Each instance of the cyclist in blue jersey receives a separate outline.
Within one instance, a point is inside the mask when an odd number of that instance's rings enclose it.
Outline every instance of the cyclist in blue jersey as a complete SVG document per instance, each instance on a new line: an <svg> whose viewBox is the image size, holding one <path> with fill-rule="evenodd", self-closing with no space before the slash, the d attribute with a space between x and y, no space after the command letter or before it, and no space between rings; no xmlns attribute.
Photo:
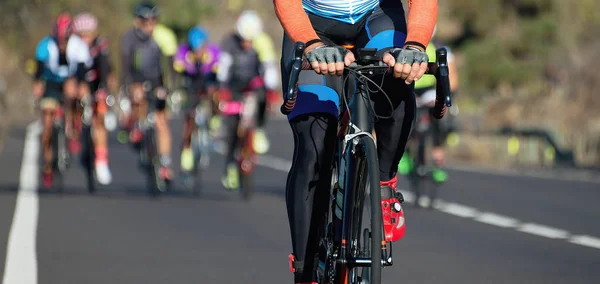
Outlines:
<svg viewBox="0 0 600 284"><path fill-rule="evenodd" d="M44 187L49 188L53 185L52 165L53 155L51 147L52 126L56 110L59 105L65 104L65 123L67 135L71 140L70 146L72 152L77 152L78 133L73 125L73 114L76 104L76 100L89 92L89 88L85 80L86 69L91 66L91 59L88 47L80 38L73 34L72 17L67 13L62 13L57 18L50 35L42 39L37 46L36 53L37 68L34 75L33 92L35 99L39 101L39 105L42 111L42 123L43 127L42 138L42 145L44 165L42 170Z"/></svg>

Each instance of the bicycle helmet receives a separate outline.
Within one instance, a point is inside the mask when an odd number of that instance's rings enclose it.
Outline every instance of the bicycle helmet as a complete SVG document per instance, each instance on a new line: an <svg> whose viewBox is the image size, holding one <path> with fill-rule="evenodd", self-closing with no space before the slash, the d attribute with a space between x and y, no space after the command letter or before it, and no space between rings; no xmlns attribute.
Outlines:
<svg viewBox="0 0 600 284"><path fill-rule="evenodd" d="M159 13L158 7L157 7L153 4L149 2L142 2L135 6L134 16L142 18L147 19L155 18L158 17Z"/></svg>
<svg viewBox="0 0 600 284"><path fill-rule="evenodd" d="M65 12L60 14L57 18L52 31L51 35L58 43L62 43L66 42L73 32L71 15Z"/></svg>
<svg viewBox="0 0 600 284"><path fill-rule="evenodd" d="M206 42L208 38L208 34L206 30L204 28L199 26L194 26L196 27L191 28L188 33L188 42L191 49L195 51L199 48Z"/></svg>
<svg viewBox="0 0 600 284"><path fill-rule="evenodd" d="M263 32L263 24L261 19L259 15L255 11L251 10L243 11L237 20L235 27L235 31L242 39L246 40L250 40L250 41L254 39Z"/></svg>
<svg viewBox="0 0 600 284"><path fill-rule="evenodd" d="M98 24L97 18L93 15L89 13L83 13L76 16L73 21L74 32L79 33L93 32L97 30Z"/></svg>

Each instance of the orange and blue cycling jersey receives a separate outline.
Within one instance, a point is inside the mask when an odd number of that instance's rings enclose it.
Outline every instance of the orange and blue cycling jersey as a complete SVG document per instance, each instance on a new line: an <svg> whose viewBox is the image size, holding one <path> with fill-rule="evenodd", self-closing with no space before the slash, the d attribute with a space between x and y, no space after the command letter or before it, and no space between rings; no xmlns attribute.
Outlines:
<svg viewBox="0 0 600 284"><path fill-rule="evenodd" d="M277 15L289 37L295 42L297 41L308 42L319 38L306 14L307 13L313 14L317 16L347 23L354 24L365 16L370 13L378 7L386 5L386 2L401 1L397 0L300 0L294 1L274 0ZM406 42L416 44L424 48L428 45L434 27L436 22L438 9L437 0L408 0L407 35Z"/></svg>

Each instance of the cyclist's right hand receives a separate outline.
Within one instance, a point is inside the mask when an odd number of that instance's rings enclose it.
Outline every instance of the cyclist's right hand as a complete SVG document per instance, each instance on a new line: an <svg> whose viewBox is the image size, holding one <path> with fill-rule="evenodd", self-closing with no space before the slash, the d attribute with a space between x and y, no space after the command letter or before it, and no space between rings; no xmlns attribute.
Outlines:
<svg viewBox="0 0 600 284"><path fill-rule="evenodd" d="M305 54L313 69L316 73L326 75L333 75L342 76L345 66L348 66L355 61L354 54L341 46L327 46L322 43L316 43L311 45L306 49Z"/></svg>

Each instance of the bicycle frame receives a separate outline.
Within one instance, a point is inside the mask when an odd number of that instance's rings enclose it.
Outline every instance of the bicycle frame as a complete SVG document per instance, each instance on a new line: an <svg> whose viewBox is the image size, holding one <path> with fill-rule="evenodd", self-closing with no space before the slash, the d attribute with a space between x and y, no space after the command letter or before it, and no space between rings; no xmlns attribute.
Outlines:
<svg viewBox="0 0 600 284"><path fill-rule="evenodd" d="M346 175L344 185L348 184L355 179L352 175L358 161L349 156L354 154L358 151L365 151L365 149L357 149L359 136L367 136L376 144L375 139L372 135L373 127L373 121L368 109L367 102L370 102L368 89L365 81L360 78L356 78L357 84L356 92L351 93L350 99L348 107L345 112L349 111L351 115L350 119L341 124L341 129L348 129L342 140L341 146L338 142L338 146L343 148L336 151L346 158L340 158L338 162L338 166L347 168L345 170ZM352 217L352 210L355 206L354 202L354 198L357 193L358 188L350 186L344 186L342 195L343 205L341 222L342 221L340 258L337 260L341 264L347 265L349 269L357 267L370 267L372 263L371 258L360 258L352 256L351 248L344 245L347 241L351 239L350 232ZM382 265L390 267L392 264L391 243L388 250L383 249L384 244L382 244ZM351 153L345 153L346 149L351 149ZM347 70L343 76L349 76ZM349 144L353 146L350 148L346 147ZM377 189L376 194L380 194ZM380 198L375 199L380 200Z"/></svg>

